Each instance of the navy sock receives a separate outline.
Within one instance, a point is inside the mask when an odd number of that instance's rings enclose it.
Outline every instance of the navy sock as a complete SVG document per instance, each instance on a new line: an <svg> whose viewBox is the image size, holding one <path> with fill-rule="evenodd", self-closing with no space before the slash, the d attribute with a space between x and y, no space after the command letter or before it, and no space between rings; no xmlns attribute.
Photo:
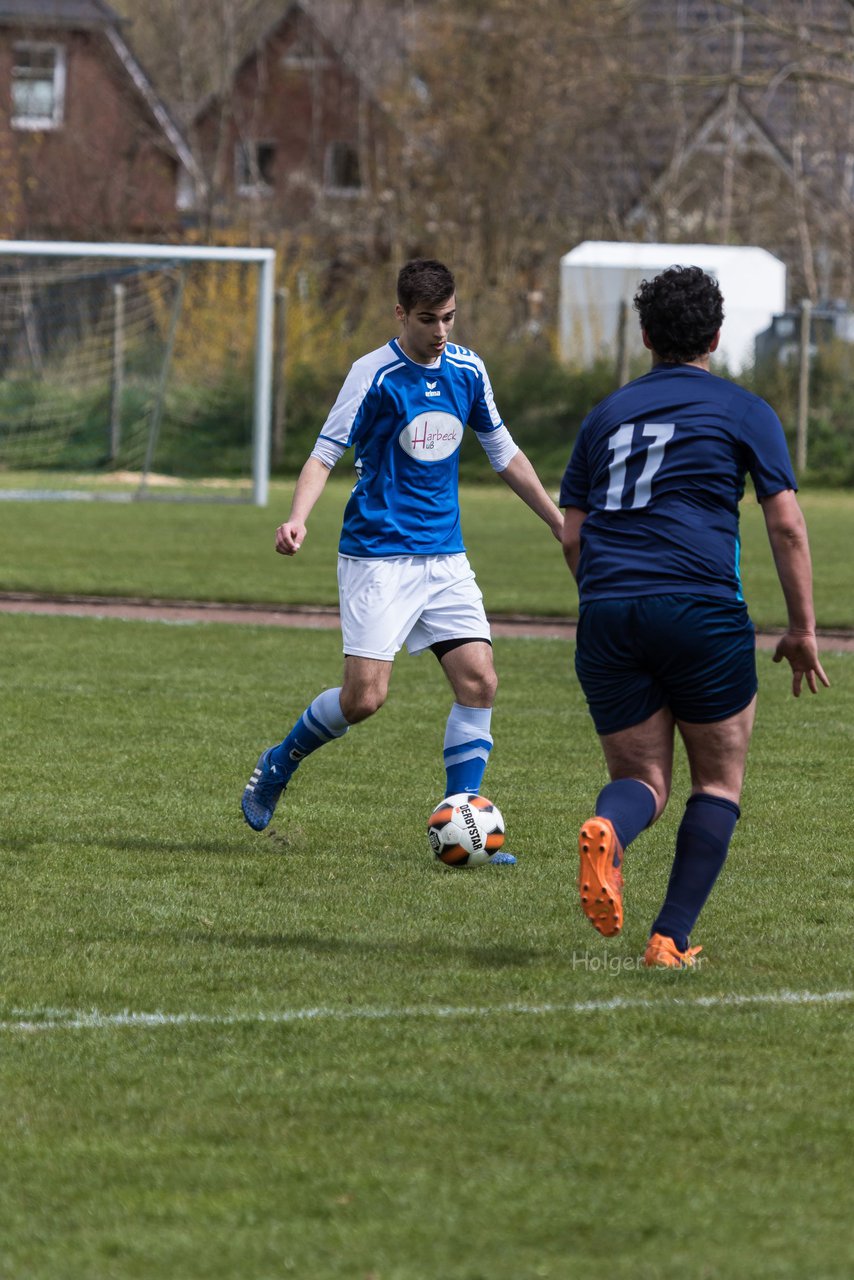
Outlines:
<svg viewBox="0 0 854 1280"><path fill-rule="evenodd" d="M655 812L656 803L654 795L646 785L634 779L619 779L606 784L597 798L595 809L596 816L608 819L614 828L615 833L623 851L652 822Z"/></svg>
<svg viewBox="0 0 854 1280"><path fill-rule="evenodd" d="M739 806L728 799L704 793L696 793L689 798L677 835L674 860L664 904L650 932L671 937L680 951L687 949L691 932L725 862L731 838L740 814Z"/></svg>

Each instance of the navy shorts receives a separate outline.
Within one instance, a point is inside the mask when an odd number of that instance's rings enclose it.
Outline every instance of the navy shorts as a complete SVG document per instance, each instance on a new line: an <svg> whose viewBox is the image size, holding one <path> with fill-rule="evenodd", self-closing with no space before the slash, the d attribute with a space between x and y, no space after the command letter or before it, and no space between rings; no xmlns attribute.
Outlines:
<svg viewBox="0 0 854 1280"><path fill-rule="evenodd" d="M641 723L665 706L677 719L692 723L715 723L736 714L750 703L758 688L755 652L755 631L744 604L709 598L675 595L589 601L580 608L575 665L597 732L603 736Z"/></svg>

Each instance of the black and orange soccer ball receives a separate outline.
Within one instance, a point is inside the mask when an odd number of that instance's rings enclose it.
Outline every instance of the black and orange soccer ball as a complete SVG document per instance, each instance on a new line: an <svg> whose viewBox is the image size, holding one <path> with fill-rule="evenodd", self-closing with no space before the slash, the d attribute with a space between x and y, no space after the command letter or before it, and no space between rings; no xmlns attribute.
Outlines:
<svg viewBox="0 0 854 1280"><path fill-rule="evenodd" d="M459 793L447 797L433 810L426 826L430 846L437 861L449 867L474 867L486 863L503 846L505 833L504 820L498 808L487 798L479 794Z"/></svg>

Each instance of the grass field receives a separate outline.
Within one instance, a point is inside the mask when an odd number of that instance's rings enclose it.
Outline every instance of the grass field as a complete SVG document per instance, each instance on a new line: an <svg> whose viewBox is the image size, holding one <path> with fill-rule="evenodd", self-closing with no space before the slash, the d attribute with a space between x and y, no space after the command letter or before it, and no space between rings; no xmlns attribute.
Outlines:
<svg viewBox="0 0 854 1280"><path fill-rule="evenodd" d="M268 509L205 505L0 502L0 590L58 592L251 602L337 604L335 557L342 511L351 485L343 478L333 478L312 516L308 538L296 559L286 560L273 552L274 529L288 515L291 487L272 486ZM463 532L490 611L574 616L578 599L558 547L546 529L498 480L463 489ZM849 551L854 530L854 495L849 491L806 491L801 500L808 519L816 571L816 608L822 627L854 627L854 582ZM781 626L786 618L759 507L747 498L742 509L744 583L751 614L758 626Z"/></svg>
<svg viewBox="0 0 854 1280"><path fill-rule="evenodd" d="M628 852L625 934L606 944L584 921L574 899L574 834L605 777L562 641L496 640L501 684L487 790L503 808L518 868L441 873L433 868L422 826L443 788L438 756L448 699L433 659L400 660L381 716L315 756L293 783L274 838L252 834L239 818L239 794L260 748L281 735L312 693L337 680L341 643L335 634L214 625L181 626L0 615L3 786L0 966L0 1276L5 1280L276 1280L568 1280L596 1275L620 1280L846 1278L854 1274L851 1073L854 995L851 797L854 780L852 655L826 656L833 689L792 701L785 673L760 653L761 702L740 822L726 870L693 938L706 948L697 972L644 972L637 961L664 888L686 775L679 767L672 810ZM255 598L282 562L258 568L250 526L267 540L277 515L227 512L203 521L180 513L160 541L149 508L129 508L115 525L97 509L19 505L13 520L2 505L3 587L92 590L214 595L226 567L231 590ZM848 560L822 566L843 582Z"/></svg>

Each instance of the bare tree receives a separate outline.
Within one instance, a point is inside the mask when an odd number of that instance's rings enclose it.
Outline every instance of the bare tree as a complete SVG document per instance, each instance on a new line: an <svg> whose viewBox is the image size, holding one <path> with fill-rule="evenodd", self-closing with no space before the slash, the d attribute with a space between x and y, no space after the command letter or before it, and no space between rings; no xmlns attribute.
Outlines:
<svg viewBox="0 0 854 1280"><path fill-rule="evenodd" d="M558 243L565 249L586 221L591 204L586 171L591 139L605 126L622 92L611 33L620 4L553 0L506 0L462 6L441 0L429 17L420 17L420 37L413 51L411 81L399 114L410 142L403 210L413 243L440 244L478 280L478 290L498 288L520 297L543 290L555 277L554 256ZM589 224L605 222L601 208Z"/></svg>
<svg viewBox="0 0 854 1280"><path fill-rule="evenodd" d="M814 299L830 291L851 294L854 204L854 0L481 0L306 0L306 8L389 109L398 128L397 147L365 219L378 226L392 254L439 247L486 283L520 295L550 287L557 255L580 238L687 238L762 243L788 260L797 286ZM154 67L156 83L187 120L201 97L225 90L240 50L285 12L285 0L149 0L134 12L132 37L144 61ZM114 0L129 13L135 0Z"/></svg>

